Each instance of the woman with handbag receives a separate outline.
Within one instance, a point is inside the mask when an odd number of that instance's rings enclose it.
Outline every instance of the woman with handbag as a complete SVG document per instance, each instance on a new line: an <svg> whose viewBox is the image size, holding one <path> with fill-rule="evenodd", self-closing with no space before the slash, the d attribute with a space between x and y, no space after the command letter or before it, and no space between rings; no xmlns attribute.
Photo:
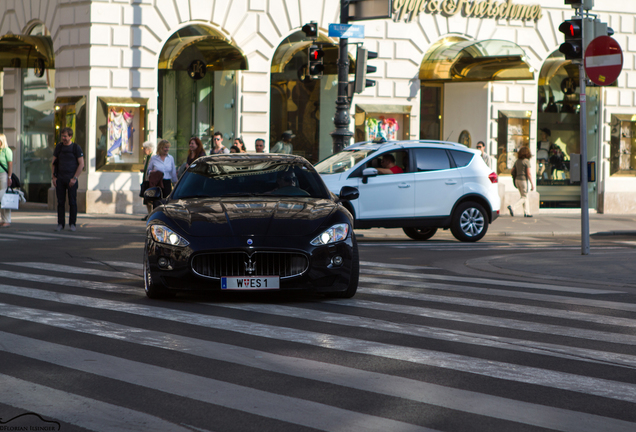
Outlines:
<svg viewBox="0 0 636 432"><path fill-rule="evenodd" d="M148 214L142 218L143 222L147 220L149 215L152 211L152 204L145 199L143 195L145 191L149 186L148 179L148 166L153 153L155 148L154 143L150 141L145 141L142 146L145 156L144 169L141 171L143 174L142 182L140 186L140 197L143 198L143 202L147 209Z"/></svg>
<svg viewBox="0 0 636 432"><path fill-rule="evenodd" d="M7 189L12 186L12 151L8 146L6 136L0 132L0 201L1 201ZM11 209L0 209L0 228L9 227L11 222Z"/></svg>
<svg viewBox="0 0 636 432"><path fill-rule="evenodd" d="M152 186L152 178L154 174L162 173L162 192L163 198L166 198L172 190L172 183L178 180L174 158L169 153L171 143L165 139L158 142L156 155L152 156L148 165L147 171L149 178L149 182Z"/></svg>

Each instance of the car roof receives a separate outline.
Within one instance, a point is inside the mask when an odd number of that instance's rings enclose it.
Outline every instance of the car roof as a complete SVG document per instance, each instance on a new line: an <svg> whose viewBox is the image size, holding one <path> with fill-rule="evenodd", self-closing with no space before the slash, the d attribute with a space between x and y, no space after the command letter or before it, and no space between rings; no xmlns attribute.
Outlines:
<svg viewBox="0 0 636 432"><path fill-rule="evenodd" d="M383 150L393 148L411 148L424 146L429 147L445 148L452 147L463 150L468 148L467 146L454 142L435 140L393 140L395 141L379 142L368 141L355 143L345 148L346 151L373 150Z"/></svg>
<svg viewBox="0 0 636 432"><path fill-rule="evenodd" d="M297 155L287 154L257 153L228 153L224 154L215 154L201 157L196 161L203 162L226 162L239 160L274 161L293 163L310 164L305 158Z"/></svg>

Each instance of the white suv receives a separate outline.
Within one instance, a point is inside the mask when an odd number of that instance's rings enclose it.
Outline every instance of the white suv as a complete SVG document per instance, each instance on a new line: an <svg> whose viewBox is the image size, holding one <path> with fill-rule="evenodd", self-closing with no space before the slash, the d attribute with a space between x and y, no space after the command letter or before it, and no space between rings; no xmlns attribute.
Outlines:
<svg viewBox="0 0 636 432"><path fill-rule="evenodd" d="M359 200L343 203L355 217L355 229L379 227L390 228L402 228L409 237L416 240L428 240L435 234L438 228L449 229L459 241L471 242L478 241L486 234L488 227L499 215L500 203L497 174L490 169L480 156L480 152L457 143L423 140L418 141L395 141L383 143L366 142L354 144L318 163L316 168L331 191L337 194L343 186L353 186L359 189ZM397 168L392 168L393 174L380 174L381 160L386 154L389 161L393 160Z"/></svg>

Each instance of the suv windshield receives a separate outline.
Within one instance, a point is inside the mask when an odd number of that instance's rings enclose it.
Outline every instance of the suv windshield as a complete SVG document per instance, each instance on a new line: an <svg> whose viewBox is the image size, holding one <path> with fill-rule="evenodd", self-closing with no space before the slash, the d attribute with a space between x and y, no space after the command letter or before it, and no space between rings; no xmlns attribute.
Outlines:
<svg viewBox="0 0 636 432"><path fill-rule="evenodd" d="M178 199L208 197L267 196L284 196L326 198L331 197L322 180L311 165L283 161L256 159L240 159L242 160L208 161L198 161L192 164L180 180L172 195L172 199Z"/></svg>
<svg viewBox="0 0 636 432"><path fill-rule="evenodd" d="M333 174L345 172L356 165L360 161L376 151L376 149L361 149L359 150L345 150L339 153L332 155L316 165L316 170L321 174Z"/></svg>

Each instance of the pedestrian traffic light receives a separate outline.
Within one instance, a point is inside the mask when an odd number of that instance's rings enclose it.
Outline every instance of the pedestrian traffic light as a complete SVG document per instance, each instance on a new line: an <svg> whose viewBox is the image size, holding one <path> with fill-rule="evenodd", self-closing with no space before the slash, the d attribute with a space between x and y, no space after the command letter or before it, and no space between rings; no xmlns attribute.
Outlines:
<svg viewBox="0 0 636 432"><path fill-rule="evenodd" d="M563 22L559 27L559 31L565 35L565 42L560 45L559 51L563 53L568 60L573 60L582 59L583 53L583 38L582 19L571 19Z"/></svg>
<svg viewBox="0 0 636 432"><path fill-rule="evenodd" d="M357 49L354 91L356 93L362 93L365 88L375 86L377 81L366 79L366 74L376 72L377 67L368 65L366 60L377 58L378 54L375 52L371 52L359 45Z"/></svg>
<svg viewBox="0 0 636 432"><path fill-rule="evenodd" d="M308 75L315 79L319 78L323 75L324 69L324 52L322 48L316 45L309 46L308 55Z"/></svg>
<svg viewBox="0 0 636 432"><path fill-rule="evenodd" d="M305 24L302 28L302 30L306 35L309 38L315 39L317 37L318 31L318 27L316 22L312 21L312 22Z"/></svg>

